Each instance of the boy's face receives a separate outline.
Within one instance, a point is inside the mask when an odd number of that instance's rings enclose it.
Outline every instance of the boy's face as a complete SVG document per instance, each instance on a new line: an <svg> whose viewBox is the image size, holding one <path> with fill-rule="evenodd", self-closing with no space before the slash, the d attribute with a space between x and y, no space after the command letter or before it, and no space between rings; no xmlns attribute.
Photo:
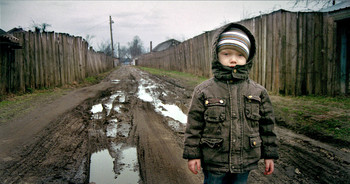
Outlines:
<svg viewBox="0 0 350 184"><path fill-rule="evenodd" d="M225 66L231 67L235 67L237 65L245 65L247 61L247 59L239 52L233 49L223 49L218 53L218 57L221 64Z"/></svg>

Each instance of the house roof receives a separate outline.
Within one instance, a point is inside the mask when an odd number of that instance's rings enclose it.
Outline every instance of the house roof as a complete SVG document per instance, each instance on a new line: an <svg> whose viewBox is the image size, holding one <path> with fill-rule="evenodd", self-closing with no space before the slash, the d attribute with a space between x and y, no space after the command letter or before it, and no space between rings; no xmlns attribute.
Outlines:
<svg viewBox="0 0 350 184"><path fill-rule="evenodd" d="M154 51L162 51L175 46L179 44L180 42L181 44L181 42L174 39L169 39L171 40L168 40L159 44L153 49L151 50Z"/></svg>
<svg viewBox="0 0 350 184"><path fill-rule="evenodd" d="M21 32L26 32L21 28L14 28L8 31L6 32L10 34Z"/></svg>
<svg viewBox="0 0 350 184"><path fill-rule="evenodd" d="M19 39L1 29L0 30L0 45L7 45L12 47L13 48L21 48L21 46L19 44Z"/></svg>
<svg viewBox="0 0 350 184"><path fill-rule="evenodd" d="M19 39L13 36L13 35L8 33L1 29L0 30L0 38L3 39L7 39L9 41L18 43Z"/></svg>

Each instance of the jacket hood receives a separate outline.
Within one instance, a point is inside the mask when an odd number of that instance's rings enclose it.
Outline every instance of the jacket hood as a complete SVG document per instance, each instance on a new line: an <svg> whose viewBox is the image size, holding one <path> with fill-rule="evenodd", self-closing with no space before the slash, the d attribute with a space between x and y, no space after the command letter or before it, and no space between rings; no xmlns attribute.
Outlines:
<svg viewBox="0 0 350 184"><path fill-rule="evenodd" d="M239 24L235 23L230 23L218 29L214 34L212 44L212 54L213 58L212 63L212 70L215 78L219 79L220 80L238 80L247 79L249 75L249 72L252 67L252 60L255 55L256 50L256 46L255 39L251 32L245 27ZM233 68L228 67L221 64L218 58L217 46L219 39L220 35L224 32L229 30L232 28L236 28L240 29L245 32L250 40L251 44L250 53L248 57L247 62L245 65L238 65Z"/></svg>

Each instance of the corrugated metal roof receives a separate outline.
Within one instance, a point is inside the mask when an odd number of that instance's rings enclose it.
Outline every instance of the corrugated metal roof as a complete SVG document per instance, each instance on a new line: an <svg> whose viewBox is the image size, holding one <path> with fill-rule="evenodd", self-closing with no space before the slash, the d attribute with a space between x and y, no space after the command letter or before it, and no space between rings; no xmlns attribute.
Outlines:
<svg viewBox="0 0 350 184"><path fill-rule="evenodd" d="M180 42L174 39L169 39L171 40L168 40L159 44L153 49L151 50L154 51L162 51L174 46L175 46L182 42Z"/></svg>
<svg viewBox="0 0 350 184"><path fill-rule="evenodd" d="M350 1L344 1L340 2L332 6L325 8L321 9L320 12L330 12L343 9L350 7Z"/></svg>

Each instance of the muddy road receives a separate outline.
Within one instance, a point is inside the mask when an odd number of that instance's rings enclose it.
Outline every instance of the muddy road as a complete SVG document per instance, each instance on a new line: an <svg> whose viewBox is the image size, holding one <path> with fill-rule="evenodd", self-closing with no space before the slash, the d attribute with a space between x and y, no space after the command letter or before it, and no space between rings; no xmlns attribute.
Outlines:
<svg viewBox="0 0 350 184"><path fill-rule="evenodd" d="M203 179L203 174L193 175L187 170L187 161L182 159L182 150L183 134L186 123L186 114L193 88L187 86L181 81L170 78L151 75L132 67L125 66L114 71L98 85L76 90L51 103L29 112L26 116L0 126L0 170L0 183L145 183L194 184L201 183ZM275 172L272 176L263 176L263 162L259 162L259 170L252 171L249 177L248 183L348 183L350 179L350 153L348 144L342 148L331 146L292 132L284 128L276 127L280 145L280 159L276 161Z"/></svg>

